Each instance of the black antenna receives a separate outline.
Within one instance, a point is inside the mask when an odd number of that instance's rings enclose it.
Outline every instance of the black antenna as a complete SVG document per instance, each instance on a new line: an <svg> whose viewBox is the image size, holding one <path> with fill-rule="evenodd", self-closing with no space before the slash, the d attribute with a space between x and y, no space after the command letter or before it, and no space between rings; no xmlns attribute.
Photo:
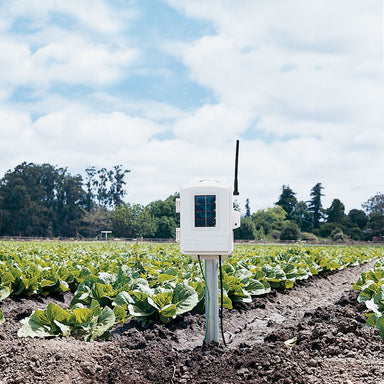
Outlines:
<svg viewBox="0 0 384 384"><path fill-rule="evenodd" d="M234 184L234 188L233 195L235 196L239 195L238 186L238 164L239 146L239 140L237 140L236 143L236 149L235 166L235 173Z"/></svg>

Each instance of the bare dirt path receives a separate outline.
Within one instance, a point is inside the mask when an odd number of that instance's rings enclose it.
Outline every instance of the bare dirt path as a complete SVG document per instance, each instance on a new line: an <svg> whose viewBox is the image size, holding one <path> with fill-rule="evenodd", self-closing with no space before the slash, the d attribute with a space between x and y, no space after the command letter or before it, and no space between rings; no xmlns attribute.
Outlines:
<svg viewBox="0 0 384 384"><path fill-rule="evenodd" d="M274 291L264 297L256 297L251 304L237 304L234 311L225 311L224 318L224 327L226 340L229 348L237 348L241 343L251 344L263 342L267 335L279 329L284 329L296 325L306 313L320 307L326 307L334 303L351 290L352 285L356 282L361 272L366 271L373 267L375 261L359 266L345 269L337 272L308 279L300 282L292 289L281 292ZM203 321L199 330L195 329L191 332L184 330L176 330L175 332L182 343L173 347L183 349L196 347L203 344L205 324Z"/></svg>
<svg viewBox="0 0 384 384"><path fill-rule="evenodd" d="M248 304L239 304L231 311L225 311L224 325L228 347L217 345L203 346L205 321L204 316L187 314L168 326L157 324L146 330L140 329L135 321L116 327L109 341L100 341L89 343L73 339L18 339L16 333L20 326L19 320L29 315L35 307L44 307L51 299L22 300L17 301L6 299L1 305L7 321L0 328L0 384L22 384L54 383L69 384L114 383L243 383L384 384L384 344L376 331L365 326L364 306L356 302L357 293L350 288L362 271L370 269L372 263L320 277L312 278L287 291L281 292L275 291L265 297L258 297ZM295 346L287 347L284 341L295 338ZM70 298L57 298L56 302L62 305Z"/></svg>

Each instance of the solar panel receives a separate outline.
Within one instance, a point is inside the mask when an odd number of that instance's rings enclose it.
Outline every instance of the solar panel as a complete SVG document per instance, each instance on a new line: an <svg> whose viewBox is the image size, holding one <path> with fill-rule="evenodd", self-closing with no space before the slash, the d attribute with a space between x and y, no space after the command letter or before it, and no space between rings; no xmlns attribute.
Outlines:
<svg viewBox="0 0 384 384"><path fill-rule="evenodd" d="M216 227L216 195L195 195L195 227Z"/></svg>

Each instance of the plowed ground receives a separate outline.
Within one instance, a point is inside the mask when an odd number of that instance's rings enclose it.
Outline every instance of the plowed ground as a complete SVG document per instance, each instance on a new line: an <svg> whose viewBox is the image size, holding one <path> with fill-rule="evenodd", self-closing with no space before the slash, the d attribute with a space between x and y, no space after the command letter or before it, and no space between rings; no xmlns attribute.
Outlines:
<svg viewBox="0 0 384 384"><path fill-rule="evenodd" d="M356 302L357 292L351 290L360 273L372 267L371 263L360 267L354 267L322 277L312 278L287 291L275 291L264 297L258 297L248 304L239 304L231 311L224 311L224 325L227 348L223 344L203 345L205 316L197 314L188 314L177 319L169 325L155 324L143 330L135 320L116 326L109 341L84 342L73 338L31 339L18 339L17 334L21 319L29 315L36 308L44 308L51 300L65 307L71 300L70 295L53 298L40 298L15 300L7 299L1 304L6 321L0 328L0 384L33 383L79 384L104 383L116 384L129 383L270 383L384 384L384 343L375 330L365 326L365 306ZM290 348L283 342L295 338L296 342Z"/></svg>

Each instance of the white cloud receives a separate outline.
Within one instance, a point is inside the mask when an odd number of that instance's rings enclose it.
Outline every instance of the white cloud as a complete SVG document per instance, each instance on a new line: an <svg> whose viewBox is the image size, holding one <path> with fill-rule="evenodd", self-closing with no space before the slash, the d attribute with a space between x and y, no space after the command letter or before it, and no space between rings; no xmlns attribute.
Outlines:
<svg viewBox="0 0 384 384"><path fill-rule="evenodd" d="M182 119L189 114L176 106L154 100L146 100L124 99L105 93L97 92L91 95L93 99L102 110L104 108L109 109L113 108L137 116L156 121L173 120Z"/></svg>
<svg viewBox="0 0 384 384"><path fill-rule="evenodd" d="M384 122L381 103L384 96L384 73L382 65L382 34L381 5L379 1L369 1L362 6L359 1L275 1L245 1L240 4L229 1L179 1L169 0L168 3L190 16L212 21L216 28L216 34L176 46L176 54L190 70L191 77L200 84L211 89L219 100L216 109L227 108L233 111L232 116L247 116L237 127L256 120L252 127L256 140L243 143L245 154L243 191L250 196L253 190L260 199L259 204L263 205L263 198L270 206L272 190L276 201L282 184L288 184L303 195L319 181L336 197L347 199L359 208L363 190L375 192L381 184L373 172L367 170L367 164L379 168L383 150L382 129ZM187 138L188 125L184 124L184 134Z"/></svg>
<svg viewBox="0 0 384 384"><path fill-rule="evenodd" d="M203 147L220 145L224 142L235 140L241 132L245 130L249 123L249 117L239 110L225 105L221 104L219 105L206 105L188 116L177 121L174 128L174 131L177 137L185 141L193 143Z"/></svg>
<svg viewBox="0 0 384 384"><path fill-rule="evenodd" d="M133 63L137 57L137 50L122 46L120 47L110 47L102 45L97 45L74 38L70 38L65 40L45 46L37 50L31 57L34 67L32 73L38 73L41 82L51 82L56 81L71 84L97 84L110 83L115 81L121 77L126 67Z"/></svg>
<svg viewBox="0 0 384 384"><path fill-rule="evenodd" d="M109 156L119 151L123 148L128 148L133 151L139 146L146 144L151 137L162 130L162 128L149 120L128 116L120 112L102 113L87 112L72 106L72 107L62 111L46 115L38 119L31 127L38 140L42 143L49 144L50 149L57 151L62 150L67 153L78 152L88 152L96 154Z"/></svg>
<svg viewBox="0 0 384 384"><path fill-rule="evenodd" d="M32 53L30 48L27 44L7 39L0 39L0 49L8 54L0 57L0 82L9 85L11 89L20 85L27 85L39 88L48 88L56 83L75 84L100 84L113 83L126 74L126 69L135 62L139 51L125 46L115 47L110 47L85 41L81 38L69 37L69 38L46 45Z"/></svg>
<svg viewBox="0 0 384 384"><path fill-rule="evenodd" d="M22 113L19 111L13 110L9 108L0 108L0 119L1 123L0 138L0 143L4 143L6 140L10 140L19 137L23 132L25 128L29 126L31 122L28 114Z"/></svg>
<svg viewBox="0 0 384 384"><path fill-rule="evenodd" d="M120 31L123 27L119 19L115 18L109 7L101 0L82 0L81 2L74 0L20 0L16 1L10 1L3 5L2 10L11 22L21 17L28 18L31 28L39 29L44 25L48 24L56 17L64 16L73 18L82 28L86 27L99 33L115 33Z"/></svg>
<svg viewBox="0 0 384 384"><path fill-rule="evenodd" d="M19 1L10 1L0 5L0 30L4 30L0 39L0 50L5 53L0 58L0 87L8 91L3 97L11 96L18 87L32 87L39 97L43 91L58 84L72 85L103 86L115 83L128 75L127 70L136 63L140 55L140 49L130 46L127 39L121 38L134 14L123 9L115 10L102 0L91 1L57 0L48 1L32 0L21 0Z"/></svg>
<svg viewBox="0 0 384 384"><path fill-rule="evenodd" d="M212 21L216 27L219 35L233 38L239 47L277 46L284 51L338 52L358 49L367 52L375 53L380 39L379 17L383 6L379 0L369 0L365 2L363 7L360 0L340 0L336 2L331 0L311 0L307 1L299 0L277 0L272 3L267 0L256 1L250 0L245 0L240 3L231 1L213 0L207 2L203 0L167 0L168 3L191 17L200 18ZM365 39L368 33L372 39Z"/></svg>
<svg viewBox="0 0 384 384"><path fill-rule="evenodd" d="M361 203L382 188L380 172L384 158L384 138L382 104L384 91L380 1L339 0L242 1L216 0L166 0L174 7L190 17L206 20L214 26L216 33L193 40L161 42L155 62L141 67L148 54L143 46L132 46L129 23L135 13L129 6L120 15L107 1L39 0L8 1L0 7L1 51L8 54L0 56L0 99L5 106L0 107L1 129L0 155L3 171L23 161L46 162L69 167L70 173L82 172L90 165L110 167L118 163L133 171L127 177L128 201L146 203L158 198L165 198L195 177L225 177L232 184L235 140L240 137L240 203L243 208L246 197L250 198L253 210L270 206L277 200L282 184L289 184L301 200L308 200L310 189L320 181L325 188L324 206L329 206L333 198L340 198L348 208L359 208ZM160 57L162 49L182 62L188 71L184 82L194 81L211 92L216 98L196 108L182 109L163 100L136 99L116 87L134 71L141 74L129 86L140 86L140 80L150 82L148 67L160 74L167 62ZM23 102L12 108L11 95L30 86L37 101ZM60 93L60 86L72 88L75 84L90 88L80 95ZM17 22L28 21L24 32L15 32ZM170 65L168 74L177 70Z"/></svg>

